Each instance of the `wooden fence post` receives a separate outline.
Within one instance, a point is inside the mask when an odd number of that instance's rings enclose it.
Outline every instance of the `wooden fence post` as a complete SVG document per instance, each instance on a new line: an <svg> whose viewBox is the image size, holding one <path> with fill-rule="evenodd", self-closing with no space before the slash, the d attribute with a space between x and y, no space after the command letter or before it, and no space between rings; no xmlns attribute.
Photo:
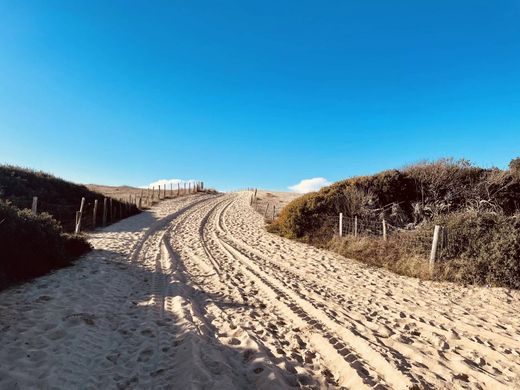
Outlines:
<svg viewBox="0 0 520 390"><path fill-rule="evenodd" d="M387 226L386 221L384 218L382 222L383 234L383 238L386 242L387 238Z"/></svg>
<svg viewBox="0 0 520 390"><path fill-rule="evenodd" d="M274 222L275 216L276 208L274 204L273 207L273 215L272 219ZM255 192L256 194L256 191Z"/></svg>
<svg viewBox="0 0 520 390"><path fill-rule="evenodd" d="M435 262L437 255L437 250L439 239L439 235L441 227L439 225L435 225L434 230L432 244L430 256L430 263L429 261L430 269L430 273L433 273Z"/></svg>
<svg viewBox="0 0 520 390"><path fill-rule="evenodd" d="M354 216L354 236L357 237L358 233L358 220L357 216Z"/></svg>
<svg viewBox="0 0 520 390"><path fill-rule="evenodd" d="M107 222L107 204L108 200L105 196L103 204L103 226L106 226Z"/></svg>
<svg viewBox="0 0 520 390"><path fill-rule="evenodd" d="M94 202L93 217L93 228L97 227L96 226L96 217L98 204L98 200L96 198Z"/></svg>
<svg viewBox="0 0 520 390"><path fill-rule="evenodd" d="M267 203L264 214L264 218L268 217L267 216L268 209L269 205L269 203Z"/></svg>
<svg viewBox="0 0 520 390"><path fill-rule="evenodd" d="M173 198L173 183L170 182L170 197Z"/></svg>
<svg viewBox="0 0 520 390"><path fill-rule="evenodd" d="M113 200L114 199L110 198L110 220L111 224L114 220L115 215L114 217L115 212L114 211Z"/></svg>
<svg viewBox="0 0 520 390"><path fill-rule="evenodd" d="M166 184L164 184L163 187L163 199L166 199Z"/></svg>
<svg viewBox="0 0 520 390"><path fill-rule="evenodd" d="M36 215L37 213L37 209L38 197L36 196L34 196L32 202L32 206L31 211L32 209L32 214Z"/></svg>
<svg viewBox="0 0 520 390"><path fill-rule="evenodd" d="M339 213L339 237L342 237L343 235L343 213Z"/></svg>
<svg viewBox="0 0 520 390"><path fill-rule="evenodd" d="M81 222L83 210L84 209L85 199L86 198L82 197L80 206L80 210L76 213L76 222L75 233L76 235L80 233L81 229Z"/></svg>

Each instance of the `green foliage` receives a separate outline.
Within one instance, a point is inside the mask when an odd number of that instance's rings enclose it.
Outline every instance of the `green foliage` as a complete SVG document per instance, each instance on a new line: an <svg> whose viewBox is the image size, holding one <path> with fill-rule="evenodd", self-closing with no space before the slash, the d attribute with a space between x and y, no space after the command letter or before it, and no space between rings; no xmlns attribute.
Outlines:
<svg viewBox="0 0 520 390"><path fill-rule="evenodd" d="M98 199L101 206L104 195L90 190L85 186L69 182L43 172L9 165L0 165L0 199L8 200L15 206L21 209L30 208L33 196L38 196L38 211L47 212L53 216L67 231L73 231L75 220L75 212L79 209L81 198L85 197L86 201L84 215L92 215L94 199ZM119 210L122 203L113 199L114 210ZM97 220L102 221L102 207L97 208ZM130 209L130 214L138 213L138 210L133 204ZM87 219L83 225L86 229L91 220Z"/></svg>
<svg viewBox="0 0 520 390"><path fill-rule="evenodd" d="M472 209L480 211L501 211L510 216L520 209L520 180L515 180L510 172L493 169L484 169L473 166L465 160L444 159L434 162L425 162L406 167L401 170L389 170L370 176L356 177L335 183L316 192L296 199L283 210L270 229L290 238L303 238L315 236L331 218L342 212L346 216L356 215L360 217L375 218L383 217L393 225L403 227L411 223L415 225L447 213Z"/></svg>
<svg viewBox="0 0 520 390"><path fill-rule="evenodd" d="M443 252L443 258L435 278L478 284L488 284L520 288L520 224L518 215L520 211L520 158L511 161L508 171L475 167L465 160L442 159L434 162L423 162L397 170L388 170L372 176L356 177L335 183L316 192L297 198L283 209L278 218L267 228L272 232L290 238L328 247L344 255L373 265L386 267L396 272L412 276L424 277L428 276L424 239L428 240L435 224L445 225L448 233L448 245ZM337 217L341 211L346 218L356 215L361 219L380 220L383 216L392 226L408 229L392 236L387 242L375 237L336 239L334 235Z"/></svg>
<svg viewBox="0 0 520 390"><path fill-rule="evenodd" d="M76 257L90 250L90 246L83 238L70 236L63 234L60 224L48 214L44 213L35 216L28 210L20 210L0 200L0 246L2 253L0 260L0 285L41 275L52 269L67 265Z"/></svg>
<svg viewBox="0 0 520 390"><path fill-rule="evenodd" d="M439 273L442 279L474 284L488 284L498 286L503 286L520 289L520 215L508 216L488 212L482 213L471 211L472 212L456 213L439 217L435 222L444 226L447 232L447 242L439 267Z"/></svg>

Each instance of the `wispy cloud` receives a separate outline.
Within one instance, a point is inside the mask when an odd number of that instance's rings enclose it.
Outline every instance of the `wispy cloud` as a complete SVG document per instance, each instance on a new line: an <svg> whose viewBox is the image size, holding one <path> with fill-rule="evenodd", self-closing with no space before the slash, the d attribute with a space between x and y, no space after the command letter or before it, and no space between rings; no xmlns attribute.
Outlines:
<svg viewBox="0 0 520 390"><path fill-rule="evenodd" d="M328 180L322 177L317 177L315 178L305 179L301 180L298 184L288 187L292 192L299 193L303 194L311 192L316 191L323 187L332 184Z"/></svg>
<svg viewBox="0 0 520 390"><path fill-rule="evenodd" d="M160 179L149 184L141 187L142 188L149 188L156 187L160 186L162 188L165 184L167 189L169 189L171 183L175 189L179 183L181 187L183 187L185 182L187 186L189 182L190 183L193 184L197 182L197 180L191 179L187 180L181 179Z"/></svg>

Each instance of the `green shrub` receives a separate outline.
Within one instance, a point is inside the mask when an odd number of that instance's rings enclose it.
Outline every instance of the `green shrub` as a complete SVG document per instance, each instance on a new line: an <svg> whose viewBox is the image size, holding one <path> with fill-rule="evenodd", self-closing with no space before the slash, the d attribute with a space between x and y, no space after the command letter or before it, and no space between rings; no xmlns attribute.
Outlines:
<svg viewBox="0 0 520 390"><path fill-rule="evenodd" d="M335 183L314 193L307 194L294 200L283 209L277 219L268 226L269 231L290 238L329 248L349 257L374 265L386 267L396 272L412 276L426 277L428 251L434 224L444 225L447 229L447 246L442 252L442 259L436 272L435 278L477 284L488 284L520 288L520 246L518 214L520 210L520 157L510 162L509 170L485 169L473 166L466 160L443 159L433 162L424 162L412 165L399 170L388 170L372 176L355 177ZM377 221L384 217L391 226L406 229L392 236L385 242L376 237L355 238L349 237L340 240L334 237L340 211L347 218L357 215L362 220Z"/></svg>
<svg viewBox="0 0 520 390"><path fill-rule="evenodd" d="M90 190L85 186L66 181L44 172L8 165L0 165L0 198L9 201L15 206L21 209L31 208L33 195L38 197L38 210L50 213L61 225L66 231L73 231L75 224L75 214L80 206L81 199L85 197L84 215L92 215L94 210L94 200L96 199L100 202L96 211L97 220L101 222L103 215L103 194ZM120 218L121 205L126 210L125 204L114 199L112 201L115 213L110 222ZM135 214L140 211L132 204L127 216ZM92 223L89 217L82 224L83 229L88 229Z"/></svg>
<svg viewBox="0 0 520 390"><path fill-rule="evenodd" d="M8 282L14 282L42 275L55 268L66 266L76 257L90 250L90 246L82 237L73 237L63 234L61 227L58 222L49 215L45 213L34 215L28 210L20 210L10 205L4 201L0 201L0 246L1 250L0 265L0 279L4 285Z"/></svg>
<svg viewBox="0 0 520 390"><path fill-rule="evenodd" d="M447 234L447 240L439 265L438 278L472 284L486 284L520 289L520 216L510 216L494 213L479 213L472 211L439 217L435 222L445 227Z"/></svg>

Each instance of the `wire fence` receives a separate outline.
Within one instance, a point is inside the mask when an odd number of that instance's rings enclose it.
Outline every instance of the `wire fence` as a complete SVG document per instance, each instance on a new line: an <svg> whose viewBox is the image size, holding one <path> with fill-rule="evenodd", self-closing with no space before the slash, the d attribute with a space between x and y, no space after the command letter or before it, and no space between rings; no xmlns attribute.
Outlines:
<svg viewBox="0 0 520 390"><path fill-rule="evenodd" d="M60 223L64 232L69 233L93 229L97 227L109 225L138 213L162 200L174 198L204 191L203 182L198 182L191 185L167 189L166 186L148 189L144 189L139 192L131 193L118 198L110 197L87 197L79 198L75 204L65 203L53 203L41 198L30 196L9 196L4 199L19 209L29 209L36 213L48 213Z"/></svg>
<svg viewBox="0 0 520 390"><path fill-rule="evenodd" d="M401 227L392 225L385 220L377 218L350 216L339 216L327 216L322 219L324 227L329 227L329 231L332 236L349 238L356 237L361 239L365 237L373 239L390 240L399 243L402 251L429 258L433 261L445 260L456 257L461 247L467 247L471 244L471 240L467 235L454 229L449 229L444 226L438 226L438 231L436 232L435 225L430 224L406 227Z"/></svg>

